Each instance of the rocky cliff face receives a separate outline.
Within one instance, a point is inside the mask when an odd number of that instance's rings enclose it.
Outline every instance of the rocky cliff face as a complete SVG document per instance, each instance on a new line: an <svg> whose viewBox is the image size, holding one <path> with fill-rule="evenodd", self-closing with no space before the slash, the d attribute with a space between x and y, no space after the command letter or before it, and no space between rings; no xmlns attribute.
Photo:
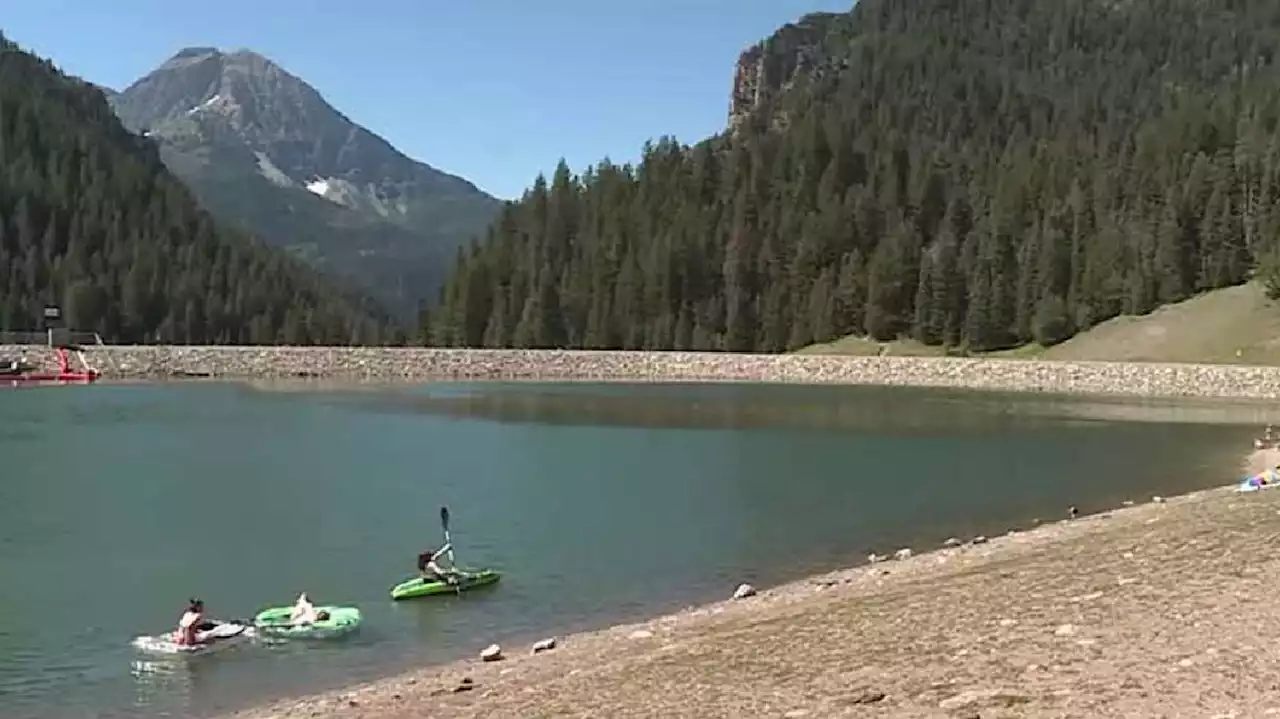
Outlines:
<svg viewBox="0 0 1280 719"><path fill-rule="evenodd" d="M795 23L785 25L771 36L743 52L738 59L735 69L728 118L730 130L736 130L752 114L766 108L802 74L816 72L822 65L821 46L833 23L847 15L839 13L814 13L805 16Z"/></svg>
<svg viewBox="0 0 1280 719"><path fill-rule="evenodd" d="M236 223L275 244L288 247L325 269L346 275L388 303L406 311L433 294L456 248L482 232L502 204L466 180L409 158L332 107L314 88L263 56L247 50L224 52L208 46L182 49L154 71L109 99L125 126L158 142L167 165L191 186L208 209L223 220Z"/></svg>

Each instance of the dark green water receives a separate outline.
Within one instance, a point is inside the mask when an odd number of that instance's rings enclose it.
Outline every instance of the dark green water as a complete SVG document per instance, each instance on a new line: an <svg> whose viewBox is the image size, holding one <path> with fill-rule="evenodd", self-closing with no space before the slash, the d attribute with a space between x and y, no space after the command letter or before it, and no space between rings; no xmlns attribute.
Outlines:
<svg viewBox="0 0 1280 719"><path fill-rule="evenodd" d="M1084 511L1230 481L1264 410L1211 404L1175 405L900 389L738 385L440 385L428 388L318 392L266 391L227 384L28 389L0 394L0 717L148 717L214 713L270 698L383 675L413 664L470 655L491 641L517 641L625 620L727 595L741 580L763 585L861 561L869 551L928 546L950 535L995 534L1036 517L1057 518L1073 503ZM366 615L361 633L340 642L266 646L250 644L218 655L173 661L140 656L129 639L170 630L189 595L202 596L211 614L231 618L290 601L304 589L318 602L356 603ZM416 552L439 539L439 505L451 506L459 562L504 570L500 585L462 597L392 604L386 589L412 570ZM1121 413L1147 421L1098 421Z"/></svg>

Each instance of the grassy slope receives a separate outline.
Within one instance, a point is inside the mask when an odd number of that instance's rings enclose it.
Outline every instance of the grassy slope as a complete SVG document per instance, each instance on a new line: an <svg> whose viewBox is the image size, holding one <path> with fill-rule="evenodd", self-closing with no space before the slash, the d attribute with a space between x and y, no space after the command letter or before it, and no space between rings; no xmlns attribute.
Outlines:
<svg viewBox="0 0 1280 719"><path fill-rule="evenodd" d="M1280 306L1266 299L1259 284L1251 284L1213 291L1174 305L1163 307L1147 315L1117 317L1050 349L1030 346L987 356L1063 360L1155 361L1280 365ZM847 337L830 343L813 345L799 350L800 354L874 355L881 353L896 356L934 356L942 354L941 349L905 340L883 344L861 337Z"/></svg>

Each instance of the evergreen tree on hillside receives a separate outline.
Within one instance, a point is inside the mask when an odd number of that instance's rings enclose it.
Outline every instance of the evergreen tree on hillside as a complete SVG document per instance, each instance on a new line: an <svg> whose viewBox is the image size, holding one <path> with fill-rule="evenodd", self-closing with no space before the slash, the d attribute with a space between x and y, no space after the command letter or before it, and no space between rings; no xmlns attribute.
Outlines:
<svg viewBox="0 0 1280 719"><path fill-rule="evenodd" d="M106 341L235 344L363 344L395 339L395 333L383 314L332 287L287 256L213 224L185 188L166 171L151 143L122 129L98 88L68 77L0 36L0 331L33 330L45 304L60 304L69 327L101 334Z"/></svg>
<svg viewBox="0 0 1280 719"><path fill-rule="evenodd" d="M984 350L1036 341L1050 345L1120 313L1141 313L1200 291L1245 282L1256 268L1280 289L1280 66L1280 2L1215 0L1135 0L1131 2L995 0L975 2L862 0L847 14L816 16L806 23L803 49L778 40L761 45L769 67L794 67L803 56L805 70L731 132L687 148L668 138L646 145L638 165L601 164L571 179L562 167L507 209L476 249L461 255L426 338L442 345L784 351L851 333Z"/></svg>

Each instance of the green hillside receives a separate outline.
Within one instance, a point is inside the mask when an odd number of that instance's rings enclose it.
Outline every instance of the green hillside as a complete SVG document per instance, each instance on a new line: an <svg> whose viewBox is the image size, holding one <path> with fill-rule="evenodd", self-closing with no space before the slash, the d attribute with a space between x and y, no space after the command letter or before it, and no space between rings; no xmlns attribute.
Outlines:
<svg viewBox="0 0 1280 719"><path fill-rule="evenodd" d="M1063 360L1222 363L1280 365L1280 303L1268 299L1259 282L1206 292L1191 299L1161 307L1144 316L1124 315L1108 320L1061 343L1047 348L1031 345L1004 351L977 353L982 356ZM796 350L798 354L917 356L936 356L943 353L943 348L925 346L910 340L879 342L869 338L852 336Z"/></svg>

